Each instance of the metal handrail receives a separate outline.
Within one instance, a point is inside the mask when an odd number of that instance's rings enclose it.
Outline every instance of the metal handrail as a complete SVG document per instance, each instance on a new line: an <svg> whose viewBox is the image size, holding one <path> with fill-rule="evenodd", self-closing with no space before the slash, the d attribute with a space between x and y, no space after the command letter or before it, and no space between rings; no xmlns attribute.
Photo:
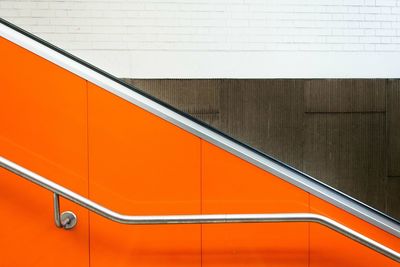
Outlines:
<svg viewBox="0 0 400 267"><path fill-rule="evenodd" d="M192 215L161 215L147 216L125 215L115 212L84 197L29 170L5 158L0 156L0 167L20 176L31 182L47 189L54 193L54 207L55 219L57 227L62 227L66 229L72 228L76 222L76 217L70 212L65 212L60 217L59 210L59 195L99 215L116 222L123 224L146 225L175 224L211 224L234 223L260 223L283 222L311 222L321 224L354 240L400 263L400 253L393 250L351 229L327 217L318 214L308 213L284 213L262 214L232 214Z"/></svg>

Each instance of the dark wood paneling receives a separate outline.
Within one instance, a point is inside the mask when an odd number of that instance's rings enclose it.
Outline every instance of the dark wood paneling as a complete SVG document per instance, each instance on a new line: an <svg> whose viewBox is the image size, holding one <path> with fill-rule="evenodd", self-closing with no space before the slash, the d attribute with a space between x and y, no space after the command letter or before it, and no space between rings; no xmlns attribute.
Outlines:
<svg viewBox="0 0 400 267"><path fill-rule="evenodd" d="M393 217L399 219L400 221L400 177L389 177L388 176L385 190L386 194L386 213Z"/></svg>
<svg viewBox="0 0 400 267"><path fill-rule="evenodd" d="M386 108L385 105L385 92L386 80L310 80L306 82L305 91L305 100L306 112L384 112Z"/></svg>
<svg viewBox="0 0 400 267"><path fill-rule="evenodd" d="M219 127L219 120L220 116L219 111L220 95L219 90L220 84L220 80L165 80L161 79L157 80L144 80L126 79L127 82L138 87L139 88L144 91L187 113L188 113L201 120L216 127Z"/></svg>
<svg viewBox="0 0 400 267"><path fill-rule="evenodd" d="M388 151L388 176L396 176L400 177L400 80L392 80L388 82L387 105L387 117ZM400 195L397 197L400 198Z"/></svg>
<svg viewBox="0 0 400 267"><path fill-rule="evenodd" d="M400 176L400 80L248 80L216 79L214 80L127 80L131 83L160 99L188 113L235 138L256 148L358 199L395 217L400 219L400 178L388 178L387 176Z"/></svg>
<svg viewBox="0 0 400 267"><path fill-rule="evenodd" d="M386 169L385 158L385 113L316 113L307 115L305 119L305 127L306 131L305 136L303 160L304 160L304 172L305 172L334 187L348 194L381 210L385 210L385 205L382 200L385 194L384 183Z"/></svg>
<svg viewBox="0 0 400 267"><path fill-rule="evenodd" d="M230 80L223 83L220 100L221 102L221 129L230 135L293 166L300 169L302 165L302 143L297 141L302 139L303 131L302 123L303 111L303 102L302 98L304 81L286 80Z"/></svg>

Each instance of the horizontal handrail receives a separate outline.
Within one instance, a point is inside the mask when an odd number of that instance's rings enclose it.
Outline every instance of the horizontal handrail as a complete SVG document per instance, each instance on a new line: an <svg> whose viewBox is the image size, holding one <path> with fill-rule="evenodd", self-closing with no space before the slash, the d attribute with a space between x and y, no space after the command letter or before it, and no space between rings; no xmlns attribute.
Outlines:
<svg viewBox="0 0 400 267"><path fill-rule="evenodd" d="M67 199L99 215L116 222L124 224L143 225L178 224L210 224L233 223L261 223L284 222L311 222L321 224L354 240L400 263L400 253L393 250L331 219L322 215L310 213L283 213L261 214L231 214L189 215L161 215L147 216L125 215L115 212L80 195L33 172L5 158L0 156L0 167L20 176L31 182L49 190L54 193L55 198L55 211L59 212L58 196L62 196ZM62 223L59 217L56 216L56 223L58 226ZM64 224L67 224L72 219L66 216Z"/></svg>

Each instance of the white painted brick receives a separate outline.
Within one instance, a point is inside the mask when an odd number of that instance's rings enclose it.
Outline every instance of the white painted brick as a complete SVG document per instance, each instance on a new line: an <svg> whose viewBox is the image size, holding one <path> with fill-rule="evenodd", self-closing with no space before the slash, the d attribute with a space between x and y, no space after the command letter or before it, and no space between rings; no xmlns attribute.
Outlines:
<svg viewBox="0 0 400 267"><path fill-rule="evenodd" d="M127 10L146 10L146 6L145 2L139 2L125 1L122 6L122 9Z"/></svg>
<svg viewBox="0 0 400 267"><path fill-rule="evenodd" d="M375 51L376 49L376 48L375 44L364 44L364 51Z"/></svg>
<svg viewBox="0 0 400 267"><path fill-rule="evenodd" d="M376 0L376 5L379 6L396 6L396 0Z"/></svg>
<svg viewBox="0 0 400 267"><path fill-rule="evenodd" d="M347 21L343 27L343 28L352 29L359 29L361 24L361 22L359 21Z"/></svg>
<svg viewBox="0 0 400 267"><path fill-rule="evenodd" d="M361 7L360 9L360 13L369 14L379 14L381 12L381 8L379 7Z"/></svg>
<svg viewBox="0 0 400 267"><path fill-rule="evenodd" d="M380 28L380 23L378 22L360 22L360 27L363 28Z"/></svg>
<svg viewBox="0 0 400 267"><path fill-rule="evenodd" d="M230 27L248 27L249 25L249 21L244 19L234 19L232 20L228 20L226 23L227 26ZM266 26L266 23L268 23L264 20L254 20L251 22L253 22L252 26ZM208 24L210 25L204 25L207 26L212 26L212 24Z"/></svg>
<svg viewBox="0 0 400 267"><path fill-rule="evenodd" d="M376 44L376 50L379 51L395 51L397 47L395 44Z"/></svg>
<svg viewBox="0 0 400 267"><path fill-rule="evenodd" d="M364 0L347 0L343 1L344 6L345 5L358 6L363 6L364 4Z"/></svg>
<svg viewBox="0 0 400 267"><path fill-rule="evenodd" d="M392 37L381 37L381 43L392 43Z"/></svg>
<svg viewBox="0 0 400 267"><path fill-rule="evenodd" d="M362 51L364 49L364 45L362 44L343 44L343 50L346 51Z"/></svg>
<svg viewBox="0 0 400 267"><path fill-rule="evenodd" d="M298 44L298 48L304 51L330 51L332 50L332 46L329 44L319 44L313 43L315 44L310 44L306 43L308 44ZM291 50L293 49L288 49Z"/></svg>
<svg viewBox="0 0 400 267"><path fill-rule="evenodd" d="M128 46L127 42L126 42L115 40L111 41L99 42L91 42L89 46L87 47L92 47L93 49L106 50L123 50L128 48ZM87 45L85 42L82 46Z"/></svg>
<svg viewBox="0 0 400 267"><path fill-rule="evenodd" d="M50 19L45 17L40 17L42 18L35 18L35 24L38 25L49 25L50 23Z"/></svg>
<svg viewBox="0 0 400 267"><path fill-rule="evenodd" d="M295 29L283 29L286 31L282 32L288 34L293 35L302 35L321 36L327 36L332 34L333 29L325 28L299 28Z"/></svg>
<svg viewBox="0 0 400 267"><path fill-rule="evenodd" d="M10 22L17 24L17 25L26 27L27 26L37 25L37 21L31 18L25 17L20 17L12 16L14 17L8 16L10 17L4 16L1 14L0 16L10 20Z"/></svg>
<svg viewBox="0 0 400 267"><path fill-rule="evenodd" d="M400 16L398 15L391 15L383 14L379 14L377 15L376 16L377 20L384 21L395 21L399 19L400 19Z"/></svg>
<svg viewBox="0 0 400 267"><path fill-rule="evenodd" d="M366 36L373 36L375 35L377 30L373 29L363 29L362 32L363 30L363 35Z"/></svg>
<svg viewBox="0 0 400 267"><path fill-rule="evenodd" d="M381 22L381 28L384 29L388 29L392 28L393 22Z"/></svg>
<svg viewBox="0 0 400 267"><path fill-rule="evenodd" d="M62 48L69 49L90 49L95 48L92 44L92 42L73 41L72 41L70 41L64 44L66 45Z"/></svg>
<svg viewBox="0 0 400 267"><path fill-rule="evenodd" d="M360 43L368 44L371 43L380 43L381 41L381 37L378 37L370 36L368 37L360 37Z"/></svg>
<svg viewBox="0 0 400 267"><path fill-rule="evenodd" d="M375 21L377 20L376 16L378 15L376 14L366 14L365 16L364 14L365 20L366 21Z"/></svg>
<svg viewBox="0 0 400 267"><path fill-rule="evenodd" d="M104 26L100 26L95 25L91 26L91 32L97 34L106 34L111 32L116 33L122 34L126 34L127 32L128 27L120 27Z"/></svg>
<svg viewBox="0 0 400 267"><path fill-rule="evenodd" d="M111 1L101 0L66 0L48 1L42 0L22 1L0 0L0 16L46 38L50 41L72 50L81 50L110 51L114 48L119 51L149 50L172 51L298 51L385 51L398 48L397 44L400 33L400 0L310 0L306 1L292 0L173 0L169 1L137 0L128 1L116 0ZM377 44L392 45L397 42L395 46L376 46Z"/></svg>
<svg viewBox="0 0 400 267"><path fill-rule="evenodd" d="M357 21L361 21L367 18L365 17L369 15L361 14L340 14L343 16L342 19L348 21L348 20L353 21L353 20Z"/></svg>
<svg viewBox="0 0 400 267"><path fill-rule="evenodd" d="M375 6L376 4L376 0L365 0L364 3L366 6Z"/></svg>
<svg viewBox="0 0 400 267"><path fill-rule="evenodd" d="M55 17L67 17L68 15L68 11L64 9L65 10L54 9L55 13L54 14Z"/></svg>
<svg viewBox="0 0 400 267"><path fill-rule="evenodd" d="M394 36L396 35L396 31L393 29L377 29L376 31L376 35L379 36Z"/></svg>
<svg viewBox="0 0 400 267"><path fill-rule="evenodd" d="M45 18L54 17L55 13L55 11L54 10L46 9L35 9L31 11L31 17L36 18Z"/></svg>
<svg viewBox="0 0 400 267"><path fill-rule="evenodd" d="M293 7L293 12L298 13L316 13L324 11L322 6L318 6L302 5L297 5Z"/></svg>
<svg viewBox="0 0 400 267"><path fill-rule="evenodd" d="M346 13L348 9L348 7L344 6L327 6L325 10L325 12L334 13Z"/></svg>
<svg viewBox="0 0 400 267"><path fill-rule="evenodd" d="M49 2L47 1L39 1L35 2L35 8L42 9L48 9L49 7Z"/></svg>
<svg viewBox="0 0 400 267"><path fill-rule="evenodd" d="M331 43L358 43L359 41L359 37L347 36L334 36L330 37L326 37L326 42Z"/></svg>
<svg viewBox="0 0 400 267"><path fill-rule="evenodd" d="M330 50L328 51L343 51L343 44L330 44Z"/></svg>
<svg viewBox="0 0 400 267"><path fill-rule="evenodd" d="M343 34L347 36L360 36L364 34L364 31L361 29L344 29Z"/></svg>
<svg viewBox="0 0 400 267"><path fill-rule="evenodd" d="M13 16L20 17L26 17L21 15L20 14L22 13L16 12L16 10L12 8L3 8L2 6L0 13L2 18L3 17L15 17ZM29 14L30 16L30 11Z"/></svg>
<svg viewBox="0 0 400 267"><path fill-rule="evenodd" d="M21 2L13 1L6 1L2 2L2 7L9 8L22 9L26 9L30 8L31 9L36 8L37 2L31 1L25 1Z"/></svg>
<svg viewBox="0 0 400 267"><path fill-rule="evenodd" d="M383 14L390 14L392 9L392 7L381 7L381 9L380 13Z"/></svg>
<svg viewBox="0 0 400 267"><path fill-rule="evenodd" d="M357 6L348 6L347 9L347 13L360 13L360 8L359 6L355 7Z"/></svg>
<svg viewBox="0 0 400 267"><path fill-rule="evenodd" d="M326 37L324 36L294 36L292 42L297 43L325 43L326 41ZM289 42L290 42L290 40L284 40L282 41Z"/></svg>

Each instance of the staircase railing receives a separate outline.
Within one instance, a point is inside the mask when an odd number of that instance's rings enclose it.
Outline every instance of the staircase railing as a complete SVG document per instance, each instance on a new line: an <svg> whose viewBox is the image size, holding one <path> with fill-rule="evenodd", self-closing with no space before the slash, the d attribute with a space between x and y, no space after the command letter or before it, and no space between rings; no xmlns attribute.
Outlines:
<svg viewBox="0 0 400 267"><path fill-rule="evenodd" d="M236 223L265 223L280 222L284 223L293 222L309 222L321 224L335 231L340 233L357 242L400 263L400 253L397 252L367 237L362 234L343 225L336 221L322 215L311 213L277 213L255 214L210 214L188 215L160 215L148 216L124 215L111 210L76 193L33 172L3 157L0 157L0 167L1 167L23 178L52 192L54 196L54 211L55 223L58 228L71 229L76 225L77 221L76 215L69 210L60 214L59 196L61 196L99 215L111 220L122 224L143 225L187 224L213 224Z"/></svg>

